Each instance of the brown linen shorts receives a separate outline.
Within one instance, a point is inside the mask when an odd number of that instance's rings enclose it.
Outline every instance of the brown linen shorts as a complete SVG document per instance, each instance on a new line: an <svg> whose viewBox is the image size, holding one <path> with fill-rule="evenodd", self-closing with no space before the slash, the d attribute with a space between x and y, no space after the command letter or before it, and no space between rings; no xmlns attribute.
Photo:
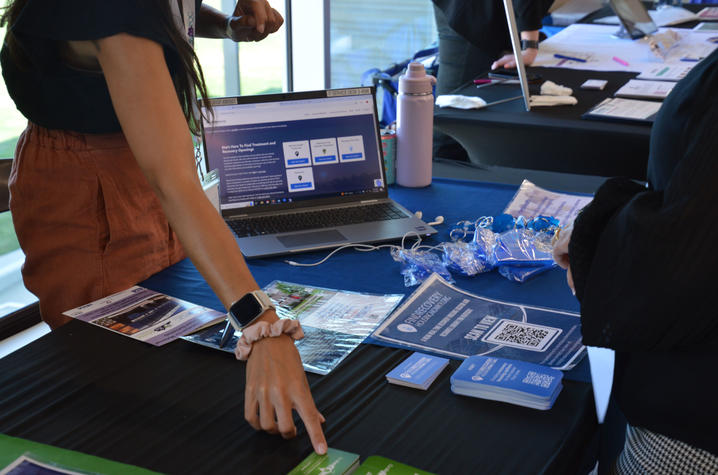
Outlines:
<svg viewBox="0 0 718 475"><path fill-rule="evenodd" d="M42 317L53 329L71 320L62 312L130 287L185 257L184 251L167 221L159 201L139 167L122 134L94 135L46 129L30 123L19 139L9 182L11 213L18 239L26 258L22 271L25 286L39 298Z"/></svg>

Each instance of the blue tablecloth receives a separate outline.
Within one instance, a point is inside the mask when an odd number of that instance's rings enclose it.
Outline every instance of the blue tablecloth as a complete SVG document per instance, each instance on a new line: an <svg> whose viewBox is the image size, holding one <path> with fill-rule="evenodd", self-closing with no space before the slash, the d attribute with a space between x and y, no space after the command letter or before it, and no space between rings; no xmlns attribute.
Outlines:
<svg viewBox="0 0 718 475"><path fill-rule="evenodd" d="M287 257L278 257L248 260L248 264L259 285L264 286L275 279L309 285L362 292L410 294L414 289L405 287L400 265L391 258L388 248L367 253L345 248L333 256L327 262L313 267L295 267L284 262ZM431 186L415 189L392 186L389 195L412 212L421 210L427 223L440 215L444 217L444 224L437 226L438 234L426 239L424 243L433 245L450 240L448 234L452 224L465 219L474 220L480 216L501 214L517 190L518 186L448 179L434 179ZM494 271L469 278L455 275L456 285L475 294L517 303L578 312L580 306L566 284L566 272L556 268L523 283L511 282ZM184 260L140 283L146 287L202 305L223 311L223 306L191 262ZM329 250L290 256L292 260L309 263L318 261L327 255ZM587 361L585 360L566 377L585 381L590 380Z"/></svg>

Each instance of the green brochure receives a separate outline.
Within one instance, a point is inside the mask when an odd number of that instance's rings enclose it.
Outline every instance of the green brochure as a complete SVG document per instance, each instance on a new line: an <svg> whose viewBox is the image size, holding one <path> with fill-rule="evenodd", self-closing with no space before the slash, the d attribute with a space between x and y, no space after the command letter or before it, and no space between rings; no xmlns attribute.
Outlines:
<svg viewBox="0 0 718 475"><path fill-rule="evenodd" d="M430 472L424 471L396 461L380 456L370 456L358 467L354 473L354 475L434 475Z"/></svg>
<svg viewBox="0 0 718 475"><path fill-rule="evenodd" d="M0 473L5 468L14 463L21 457L29 458L45 464L49 464L58 468L85 473L100 473L106 475L149 475L158 473L149 470L77 452L0 434Z"/></svg>
<svg viewBox="0 0 718 475"><path fill-rule="evenodd" d="M359 455L335 449L329 448L326 455L319 455L313 452L291 471L287 475L340 475L351 474L356 468L359 462Z"/></svg>

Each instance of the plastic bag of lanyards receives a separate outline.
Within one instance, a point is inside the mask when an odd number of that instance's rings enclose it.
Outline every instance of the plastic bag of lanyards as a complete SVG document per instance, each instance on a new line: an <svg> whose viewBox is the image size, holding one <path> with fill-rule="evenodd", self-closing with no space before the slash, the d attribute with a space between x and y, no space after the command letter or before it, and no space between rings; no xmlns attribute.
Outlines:
<svg viewBox="0 0 718 475"><path fill-rule="evenodd" d="M492 224L492 229L499 232L494 250L494 261L500 274L510 280L518 282L523 282L552 268L557 264L553 261L551 240L558 226L558 220L552 217L542 216L526 221L523 217L514 218L509 215L500 215Z"/></svg>
<svg viewBox="0 0 718 475"><path fill-rule="evenodd" d="M442 252L442 260L448 270L459 273L465 276L471 276L490 271L494 268L491 255L493 251L493 233L486 229L476 230L474 223L466 221L461 223L450 232L451 242L444 242L440 245ZM485 239L476 239L479 232L486 233ZM470 234L474 234L470 242L464 241Z"/></svg>
<svg viewBox="0 0 718 475"><path fill-rule="evenodd" d="M401 274L404 276L404 282L406 287L418 285L435 272L448 282L454 283L453 278L439 256L429 251L412 249L392 248L391 255L394 260L402 264Z"/></svg>

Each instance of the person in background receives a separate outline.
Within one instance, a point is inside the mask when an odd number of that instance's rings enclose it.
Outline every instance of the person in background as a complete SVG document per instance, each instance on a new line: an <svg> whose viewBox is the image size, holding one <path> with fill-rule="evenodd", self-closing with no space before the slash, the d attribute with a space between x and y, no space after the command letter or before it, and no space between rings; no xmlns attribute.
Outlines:
<svg viewBox="0 0 718 475"><path fill-rule="evenodd" d="M592 202L581 211L571 228L561 230L554 251L554 260L567 270L567 279L581 305L583 343L587 345L607 347L616 350L612 397L627 420L625 444L612 469L620 473L718 473L718 402L711 389L718 361L718 313L713 296L718 258L717 194L718 168L718 94L718 49L692 69L665 100L651 129L646 186L624 178L611 178L598 189Z"/></svg>
<svg viewBox="0 0 718 475"><path fill-rule="evenodd" d="M54 329L69 321L61 312L128 288L188 255L226 307L258 288L230 231L203 192L196 169L191 131L197 132L199 120L195 92L208 97L200 67L191 45L194 34L247 41L260 40L279 29L284 19L264 0L240 0L231 17L192 0L59 1L15 0L8 4L0 22L8 27L1 54L3 76L12 99L29 121L18 143L10 177L11 211L18 238L26 257L23 276L27 288L38 296L43 319ZM296 433L291 410L299 412L317 453L327 451L321 424L325 420L314 404L298 353L288 334L255 341L246 367L245 418L254 428L292 438ZM271 324L279 319L271 308L257 319Z"/></svg>
<svg viewBox="0 0 718 475"><path fill-rule="evenodd" d="M436 89L436 95L449 94L454 90L491 69L516 67L513 54L506 54L511 48L509 32L502 0L433 0L436 25L439 39L439 66ZM522 53L525 64L529 66L533 62L538 52L539 32L542 20L552 3L552 0L513 0L515 12L522 42ZM434 156L467 161L468 157L462 147L451 138L439 132L434 132Z"/></svg>

